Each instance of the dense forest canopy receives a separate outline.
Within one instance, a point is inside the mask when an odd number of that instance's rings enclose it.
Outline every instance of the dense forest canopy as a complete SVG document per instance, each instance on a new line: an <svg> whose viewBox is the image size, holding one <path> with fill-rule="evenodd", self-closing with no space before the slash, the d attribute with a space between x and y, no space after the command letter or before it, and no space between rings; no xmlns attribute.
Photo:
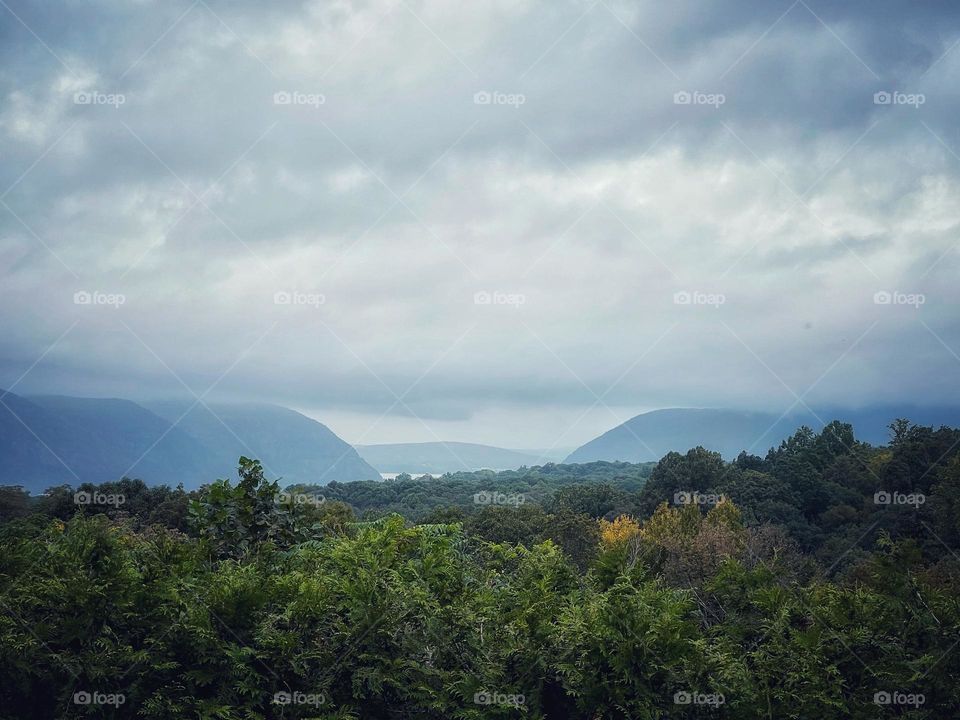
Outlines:
<svg viewBox="0 0 960 720"><path fill-rule="evenodd" d="M731 463L701 448L669 453L655 464L593 463L318 486L290 486L266 477L258 461L241 457L238 481L219 480L192 493L127 479L97 486L57 487L36 498L9 486L0 495L0 717L394 718L802 718L953 717L960 713L960 555L960 430L917 426L897 420L883 448L858 442L851 426L833 422L817 433L805 427L762 457L743 453Z"/></svg>

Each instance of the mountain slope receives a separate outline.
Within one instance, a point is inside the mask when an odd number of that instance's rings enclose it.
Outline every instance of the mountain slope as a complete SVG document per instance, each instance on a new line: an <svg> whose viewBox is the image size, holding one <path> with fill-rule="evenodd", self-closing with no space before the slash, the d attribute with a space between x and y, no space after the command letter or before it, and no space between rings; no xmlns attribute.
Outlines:
<svg viewBox="0 0 960 720"><path fill-rule="evenodd" d="M180 484L191 489L220 477L232 477L240 454L260 459L270 475L281 476L285 482L320 483L380 478L379 474L359 457L354 449L321 424L287 408L264 405L211 405L215 415L199 405L188 412L191 402L157 403L148 407L128 400L46 396L26 397L0 392L0 485L21 485L35 494L55 485L113 481L125 476L139 478L150 484Z"/></svg>
<svg viewBox="0 0 960 720"><path fill-rule="evenodd" d="M735 457L740 451L754 445L754 452L765 452L770 445L775 444L795 430L798 425L795 418L786 418L778 423L777 416L768 414L714 409L664 409L641 414L610 430L574 451L564 462L580 463L598 460L620 460L632 462L656 461L672 450L683 451L698 445L720 453L726 458Z"/></svg>
<svg viewBox="0 0 960 720"><path fill-rule="evenodd" d="M321 423L288 408L264 404L208 404L210 409L190 401L143 403L148 407L195 439L210 451L220 464L220 477L235 466L238 456L244 455L261 460L268 475L281 477L283 483L325 484L332 481L379 480L380 474L359 456L356 450Z"/></svg>
<svg viewBox="0 0 960 720"><path fill-rule="evenodd" d="M524 465L532 466L559 459L560 457L546 457L536 450L514 450L479 444L458 442L428 442L366 445L357 446L357 450L362 458L382 472L433 473L455 472L465 470L493 469L498 470L515 469Z"/></svg>
<svg viewBox="0 0 960 720"><path fill-rule="evenodd" d="M197 484L214 469L212 459L200 444L141 406L127 400L39 396L23 397L7 393L0 408L0 484L20 484L36 493L54 484L114 481L123 476L150 478L154 482Z"/></svg>
<svg viewBox="0 0 960 720"><path fill-rule="evenodd" d="M64 451L59 441L67 432L67 427L45 412L42 408L20 396L0 390L0 484L22 485L32 491L41 490L46 486L76 481L68 461L64 461L50 443Z"/></svg>
<svg viewBox="0 0 960 720"><path fill-rule="evenodd" d="M839 409L818 409L794 413L782 418L777 414L718 409L669 409L653 411L636 416L583 445L566 458L566 463L584 463L598 460L639 462L660 460L669 451L683 452L698 445L720 453L727 459L733 459L742 449L762 456L771 447L777 445L803 424L818 431L826 421L839 420L853 424L857 438L877 445L886 443L889 437L888 424L898 417L905 417L916 423L936 426L957 424L960 420L960 408L923 408L908 406L879 406L872 408L851 410Z"/></svg>

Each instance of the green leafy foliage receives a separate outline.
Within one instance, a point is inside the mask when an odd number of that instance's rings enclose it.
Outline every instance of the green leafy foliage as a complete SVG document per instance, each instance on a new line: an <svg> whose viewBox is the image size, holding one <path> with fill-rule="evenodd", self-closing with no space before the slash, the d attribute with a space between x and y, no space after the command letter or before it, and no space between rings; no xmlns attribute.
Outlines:
<svg viewBox="0 0 960 720"><path fill-rule="evenodd" d="M5 492L0 537L0 718L578 718L801 718L954 717L960 714L960 610L957 509L959 433L897 425L889 448L860 445L844 425L800 432L763 458L742 456L730 464L701 449L665 456L646 485L635 482L643 470L615 469L628 479L572 473L509 476L440 479L441 504L419 503L413 513L432 508L420 522L386 510L430 486L427 480L388 483L320 496L317 488L280 488L253 459L241 458L238 483L219 480L195 493L147 488L130 480L80 491L131 496L120 505L76 504L70 488L56 488L41 499ZM542 501L477 507L469 500L449 502L467 491L515 493L532 488ZM909 491L930 495L921 504L883 504L874 494ZM718 501L674 503L677 492L720 496ZM356 521L355 507L372 516Z"/></svg>

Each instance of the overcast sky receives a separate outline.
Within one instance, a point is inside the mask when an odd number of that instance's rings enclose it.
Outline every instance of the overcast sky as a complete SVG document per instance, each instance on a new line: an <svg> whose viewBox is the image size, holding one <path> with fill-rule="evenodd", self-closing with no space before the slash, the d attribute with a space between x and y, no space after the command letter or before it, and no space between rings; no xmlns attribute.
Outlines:
<svg viewBox="0 0 960 720"><path fill-rule="evenodd" d="M799 399L814 406L957 402L960 389L960 5L954 1L647 1L490 0L479 3L408 0L262 2L215 0L0 0L0 385L18 392L133 397L179 396L267 401L302 409L353 443L462 439L518 447L573 447L645 409L685 406L786 410Z"/></svg>

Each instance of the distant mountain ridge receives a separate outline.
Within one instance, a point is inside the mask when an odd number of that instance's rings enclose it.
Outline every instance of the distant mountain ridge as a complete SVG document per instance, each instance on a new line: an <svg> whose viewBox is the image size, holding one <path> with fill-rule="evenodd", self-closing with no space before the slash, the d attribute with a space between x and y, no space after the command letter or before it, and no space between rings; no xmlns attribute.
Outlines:
<svg viewBox="0 0 960 720"><path fill-rule="evenodd" d="M294 411L273 405L211 405L212 413L199 404L187 412L192 403L137 403L129 400L84 398L63 396L22 396L0 390L0 485L21 485L35 494L53 485L111 481L124 476L139 478L150 484L179 484L192 488L220 477L232 477L239 455L250 455L262 460L268 474L281 476L284 484L379 479L379 474L358 456L355 450L324 425Z"/></svg>
<svg viewBox="0 0 960 720"><path fill-rule="evenodd" d="M323 424L285 407L263 404L195 404L191 401L142 402L60 396L22 396L0 390L0 485L21 485L35 493L55 485L116 480L125 475L148 482L195 487L221 477L232 477L240 454L260 459L270 477L280 477L283 484L326 484L332 481L379 480L381 472L435 473L483 469L503 470L552 462L583 463L598 461L647 462L700 445L731 459L744 449L761 456L805 424L818 431L824 421L839 420L853 424L857 438L877 445L888 442L888 424L900 416L923 425L960 426L960 407L881 406L854 410L820 409L792 413L784 417L771 413L721 409L674 408L643 413L600 435L562 458L558 451L518 450L464 442L402 443L352 447Z"/></svg>
<svg viewBox="0 0 960 720"><path fill-rule="evenodd" d="M438 474L468 470L490 469L497 470L515 469L524 465L532 466L560 460L566 454L561 451L517 450L473 443L457 442L426 442L422 443L406 443L359 445L355 447L361 457L381 472L431 473Z"/></svg>
<svg viewBox="0 0 960 720"><path fill-rule="evenodd" d="M209 408L190 402L149 402L143 404L200 441L218 457L233 457L233 465L240 454L260 459L269 477L282 477L282 484L326 484L332 481L379 480L380 474L359 456L356 450L323 424L289 408L266 404L207 404Z"/></svg>
<svg viewBox="0 0 960 720"><path fill-rule="evenodd" d="M889 440L888 424L900 416L918 424L938 426L960 424L960 407L927 408L908 406L878 406L873 408L848 410L814 408L813 412L805 410L782 417L778 414L722 409L680 408L657 410L638 415L579 447L565 459L565 463L584 463L598 460L636 462L657 461L670 451L683 452L699 445L732 459L743 450L762 456L804 424L818 431L827 422L837 420L852 423L857 439L879 445Z"/></svg>

